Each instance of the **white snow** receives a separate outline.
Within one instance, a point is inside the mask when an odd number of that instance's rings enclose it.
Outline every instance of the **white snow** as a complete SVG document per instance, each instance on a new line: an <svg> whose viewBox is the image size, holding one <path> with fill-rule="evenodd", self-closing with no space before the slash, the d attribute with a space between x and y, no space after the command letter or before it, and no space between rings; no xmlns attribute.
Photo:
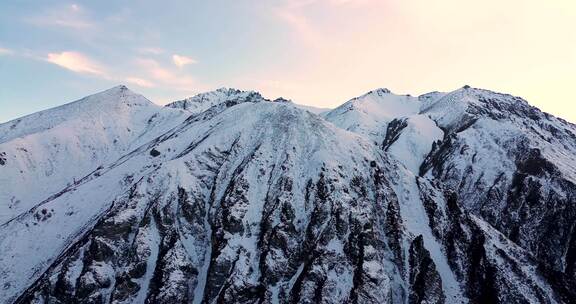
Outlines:
<svg viewBox="0 0 576 304"><path fill-rule="evenodd" d="M387 124L394 119L416 114L419 112L421 104L418 98L406 95L396 95L391 93L385 89L379 89L371 92L364 95L353 99L347 102L333 110L322 115L329 121L341 128L350 131L366 136L370 139L379 143L384 139Z"/></svg>
<svg viewBox="0 0 576 304"><path fill-rule="evenodd" d="M305 110L318 115L322 115L322 114L327 112L331 110L330 108L325 108L317 107L306 105L294 103L291 103L296 107Z"/></svg>
<svg viewBox="0 0 576 304"><path fill-rule="evenodd" d="M431 257L442 280L442 286L446 299L447 303L467 303L468 301L464 295L460 285L451 269L443 252L441 245L434 236L429 225L429 219L422 202L416 181L416 177L399 163L395 163L395 170L391 170L387 172L388 177L392 182L392 187L398 196L400 203L401 215L407 231L415 237L419 235L423 235L424 246L429 252Z"/></svg>
<svg viewBox="0 0 576 304"><path fill-rule="evenodd" d="M444 133L441 129L437 127L434 121L424 115L415 115L408 117L407 126L401 133L398 139L392 144L388 150L388 153L392 155L414 174L418 174L420 166L430 152L433 144L435 142L443 139Z"/></svg>
<svg viewBox="0 0 576 304"><path fill-rule="evenodd" d="M0 282L0 300L12 299L49 267L58 255L92 227L97 219L116 202L122 201L135 181L158 178L171 193L177 192L176 186L182 184L201 196L212 195L203 184L202 175L213 177L215 202L220 202L235 171L245 159L254 158L236 178L249 180L251 187L244 193L250 203L236 202L230 210L253 233L242 235L231 234L221 257L236 257L241 251L235 275L256 278L259 271L248 272L259 252L257 247L259 226L265 206L268 184L280 183L284 177L293 180L293 193L278 199L292 203L297 229L304 229L312 211L303 198L307 180L316 178L322 168L358 174L359 164L380 156L390 167L384 170L399 200L402 219L410 238L421 235L441 277L443 289L449 303L467 303L460 286L449 266L441 245L432 234L416 181L420 166L430 151L433 143L444 138L444 130L460 121L470 107L481 105L477 94L490 94L464 88L447 94L435 92L417 97L395 95L383 88L354 99L331 111L324 113L317 109L282 101L272 102L242 103L209 117L205 111L229 101L264 100L259 94L231 89L221 89L160 107L120 86L61 107L37 113L0 125L0 152L6 153L6 164L0 167ZM512 172L515 167L505 148L516 144L515 139L535 132L547 138L551 126L576 132L573 125L566 126L554 119L530 131L521 121L514 120L503 122L481 117L474 126L460 132L458 139L466 146L454 163L454 168L462 171L472 163L483 170L470 173L481 185L489 185L503 171ZM199 271L194 296L194 303L200 303L206 284L211 246L199 249L198 244L210 241L211 227L206 216L203 227L205 235L192 235L178 222L182 248ZM557 164L567 164L559 169L571 180L576 181L576 144L533 139L532 143L542 150L543 155ZM150 228L142 230L141 241L150 245L146 274L140 282L142 290L135 300L143 301L158 254L159 235L153 220ZM216 177L199 165L209 151L225 151L236 158L226 160ZM380 150L389 122L397 118L406 119L407 125L385 154ZM386 261L372 260L362 265L369 276L399 281L390 273ZM344 298L352 283L352 275L338 276L348 270L328 270L329 280ZM290 290L303 268L302 264L291 280L271 288L273 302L279 301L281 291ZM483 221L476 220L492 238L493 246L507 250L522 250L503 242L496 242L497 236ZM342 254L344 245L339 239L332 239L325 248L329 254ZM123 221L136 215L142 209L135 209L119 215L114 220ZM343 201L351 198L341 191L341 181L335 181L335 191ZM148 154L152 147L161 153L156 158ZM526 275L535 276L535 269L524 267ZM196 146L194 154L181 153L191 146ZM373 255L377 249L367 245L366 254ZM100 274L107 276L112 270L102 266ZM174 281L182 279L184 273L172 273ZM273 250L269 255L280 258L283 253ZM79 265L73 265L73 276L80 273ZM213 214L219 206L205 206ZM294 170L285 172L281 169L284 164ZM464 193L472 194L477 189L463 189ZM199 118L194 123L184 122L188 118ZM537 285L544 289L550 288L538 280Z"/></svg>
<svg viewBox="0 0 576 304"><path fill-rule="evenodd" d="M56 108L29 115L0 125L0 152L6 153L6 164L0 168L0 225L5 222L62 189L73 184L99 167L116 160L122 155L165 132L188 117L181 111L157 106L140 95L130 92L126 87L120 86Z"/></svg>

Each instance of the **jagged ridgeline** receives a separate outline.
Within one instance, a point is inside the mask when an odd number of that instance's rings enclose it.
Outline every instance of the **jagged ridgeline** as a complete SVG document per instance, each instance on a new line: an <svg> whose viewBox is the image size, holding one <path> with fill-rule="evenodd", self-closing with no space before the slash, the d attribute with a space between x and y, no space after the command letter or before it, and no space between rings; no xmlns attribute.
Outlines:
<svg viewBox="0 0 576 304"><path fill-rule="evenodd" d="M467 87L448 93L435 92L416 97L395 95L386 89L377 89L331 110L303 107L285 99L267 100L257 93L224 88L159 107L121 85L66 105L0 124L0 303L572 303L576 301L576 206L576 126L542 112L518 97Z"/></svg>

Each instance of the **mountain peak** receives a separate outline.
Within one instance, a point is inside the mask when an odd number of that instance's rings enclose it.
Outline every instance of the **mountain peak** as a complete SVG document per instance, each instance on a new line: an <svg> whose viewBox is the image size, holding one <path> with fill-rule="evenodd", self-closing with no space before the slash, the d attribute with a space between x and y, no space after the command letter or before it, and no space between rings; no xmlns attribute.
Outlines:
<svg viewBox="0 0 576 304"><path fill-rule="evenodd" d="M257 102L266 100L260 93L253 91L244 91L237 89L223 87L212 91L201 93L188 98L167 104L166 107L181 109L194 113L199 113L208 109L213 106L226 102L233 101L237 103L248 102Z"/></svg>
<svg viewBox="0 0 576 304"><path fill-rule="evenodd" d="M129 117L129 113L142 110L142 109L154 111L157 107L156 105L141 95L133 92L123 85L119 85L109 89L93 94L63 105L31 114L5 123L0 125L0 142L49 129L67 121L82 119L80 120L92 119L95 117L109 117L112 115Z"/></svg>
<svg viewBox="0 0 576 304"><path fill-rule="evenodd" d="M124 91L129 90L126 85L122 84L116 86L111 88L110 90L115 90Z"/></svg>
<svg viewBox="0 0 576 304"><path fill-rule="evenodd" d="M131 96L135 95L137 96L141 96L140 94L136 93L129 89L126 85L121 84L116 86L115 86L97 93L87 96L87 97L100 95L101 94L105 94L109 95L114 94L120 94L123 96Z"/></svg>
<svg viewBox="0 0 576 304"><path fill-rule="evenodd" d="M382 96L388 94L392 94L391 90L390 90L387 88L380 88L373 90L367 93L368 94L375 94L379 96Z"/></svg>
<svg viewBox="0 0 576 304"><path fill-rule="evenodd" d="M210 91L198 94L198 95L203 94L204 94L212 92L219 92L229 94L236 94L244 91L236 88L226 87L221 87L213 91Z"/></svg>
<svg viewBox="0 0 576 304"><path fill-rule="evenodd" d="M97 96L102 94L105 95L117 94L134 95L138 95L138 94L130 90L126 85L120 84L104 90L95 93L87 96L81 99L83 99L92 96Z"/></svg>
<svg viewBox="0 0 576 304"><path fill-rule="evenodd" d="M292 100L284 98L285 97L279 97L275 99L274 98L273 102L280 103L293 103Z"/></svg>
<svg viewBox="0 0 576 304"><path fill-rule="evenodd" d="M148 106L155 105L150 100L139 94L132 91L124 85L119 85L111 88L85 97L73 102L61 106L69 109L78 108L77 110L86 111L108 111L109 107L118 108L116 107Z"/></svg>

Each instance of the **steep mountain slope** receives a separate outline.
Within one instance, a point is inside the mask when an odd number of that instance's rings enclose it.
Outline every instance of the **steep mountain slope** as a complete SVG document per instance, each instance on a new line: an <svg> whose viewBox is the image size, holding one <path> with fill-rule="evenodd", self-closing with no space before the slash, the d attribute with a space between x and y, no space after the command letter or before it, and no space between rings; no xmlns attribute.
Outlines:
<svg viewBox="0 0 576 304"><path fill-rule="evenodd" d="M255 92L222 89L170 104L164 110L154 106L158 124L149 127L141 114L89 104L137 98L122 87L90 97L84 106L97 109L89 117L120 115L134 120L143 136L125 139L123 148L104 155L95 169L76 181L53 192L38 188L38 200L13 214L0 227L0 301L11 303L468 303L573 303L574 222L571 216L574 193L571 177L574 146L574 126L536 110L517 98L467 87L451 93L431 93L419 97L397 96L384 89L373 91L319 117L282 98L271 102ZM485 187L481 185L511 176L522 181L514 186ZM19 133L41 134L59 128L52 126ZM98 151L109 151L110 141L100 141ZM64 130L75 129L68 121L57 124ZM518 229L518 238L508 232L512 222ZM78 174L57 173L65 180ZM546 241L540 232L555 233ZM538 242L545 242L549 248L539 247Z"/></svg>
<svg viewBox="0 0 576 304"><path fill-rule="evenodd" d="M157 139L68 193L42 205L52 216L38 222L36 213L29 213L3 228L0 240L5 254L0 262L8 267L4 282L31 284L37 270L49 270L25 295L42 298L48 295L65 302L68 296L89 301L111 300L136 302L145 298L152 302L232 300L311 300L317 296L335 303L352 297L379 302L402 298L404 292L399 268L403 263L399 246L388 245L386 234L396 235L392 242L401 242L402 232L393 219L397 201L383 177L374 180L372 175L382 171L374 162L381 157L373 147L354 135L337 130L309 113L283 103L260 102L238 104L222 112L214 108L188 120L172 132ZM123 196L121 186L116 186L117 197L89 197L92 210L78 210L78 200L110 180L122 177L125 172L143 172L132 178L135 182ZM61 238L37 242L39 235L50 238L49 226L58 224ZM25 250L52 254L23 257L16 254ZM93 227L74 226L79 222L93 223L93 216L98 216ZM53 260L63 248L69 248L59 259ZM23 269L30 269L28 279L21 274ZM161 153L155 157L148 153L153 149ZM365 247L372 252L365 257Z"/></svg>
<svg viewBox="0 0 576 304"><path fill-rule="evenodd" d="M322 114L326 119L339 127L362 135L370 139L384 150L393 155L413 172L417 173L419 167L430 151L432 144L436 141L442 139L444 132L436 126L435 122L426 115L420 115L421 108L427 104L420 99L409 95L396 95L384 87L367 93L351 100L331 111ZM429 95L437 98L437 93Z"/></svg>
<svg viewBox="0 0 576 304"><path fill-rule="evenodd" d="M118 158L129 150L158 136L180 121L184 120L183 112L157 106L142 96L131 92L125 86L119 86L63 106L29 115L0 125L0 186L0 224L5 222L15 215L28 209L34 204L78 181L84 176L101 166Z"/></svg>
<svg viewBox="0 0 576 304"><path fill-rule="evenodd" d="M426 115L430 115L446 133L443 141L437 144L421 168L420 174L442 182L443 188L457 191L459 204L481 217L499 230L512 241L531 252L542 265L544 275L559 281L573 295L576 280L575 265L576 250L575 242L576 208L575 204L576 190L576 126L540 111L519 98L479 89L463 88L445 96L423 110ZM451 115L442 114L450 108Z"/></svg>
<svg viewBox="0 0 576 304"><path fill-rule="evenodd" d="M185 110L190 113L197 114L207 110L212 107L222 103L233 103L256 100L262 100L263 98L259 93L252 91L243 91L231 88L221 88L216 90L196 95L183 100L173 102L166 105L167 108L172 108Z"/></svg>
<svg viewBox="0 0 576 304"><path fill-rule="evenodd" d="M393 94L388 89L383 88L371 91L359 97L353 99L347 102L333 110L322 114L326 119L343 129L364 135L375 141L381 141L386 134L386 125L396 118L408 116L419 113L420 105L417 98L407 95L401 96Z"/></svg>
<svg viewBox="0 0 576 304"><path fill-rule="evenodd" d="M257 92L251 91L243 91L231 88L220 88L214 91L199 94L186 99L173 102L166 105L166 107L185 110L191 113L200 113L215 105L225 102L232 102L240 100L243 101L247 101L255 99L260 99L264 98ZM283 98L279 98L273 101L276 102L286 102L290 103L296 107L306 110L312 113L319 114L329 111L331 109L325 108L321 108L297 104Z"/></svg>
<svg viewBox="0 0 576 304"><path fill-rule="evenodd" d="M540 270L544 276L557 281L557 288L567 291L567 297L572 297L576 279L574 272L574 228L576 221L574 198L576 194L574 183L576 160L576 127L570 123L541 112L520 98L484 90L465 87L450 93L431 93L418 97L420 106L416 112L406 111L392 121L386 113L371 111L374 123L354 122L356 118L371 109L375 99L379 102L393 100L413 105L403 96L393 95L387 91L383 96L373 92L347 103L340 107L354 109L348 112L334 111L325 115L327 119L342 127L348 128L352 125L366 125L353 131L369 135L395 158L412 171L436 183L435 188L452 194L458 205L485 220L536 258L540 264ZM432 217L436 207L430 206L428 211ZM434 219L430 218L430 224L434 228ZM417 117L419 124L411 123Z"/></svg>

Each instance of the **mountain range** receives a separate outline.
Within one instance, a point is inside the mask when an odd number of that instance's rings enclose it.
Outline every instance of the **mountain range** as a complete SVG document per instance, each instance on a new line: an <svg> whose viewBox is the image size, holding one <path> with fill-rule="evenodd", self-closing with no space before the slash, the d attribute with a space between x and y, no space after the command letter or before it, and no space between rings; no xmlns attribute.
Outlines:
<svg viewBox="0 0 576 304"><path fill-rule="evenodd" d="M302 106L282 98L270 101L257 92L223 88L160 106L122 85L76 101L0 124L0 303L576 303L576 125L538 110L519 97L466 86L451 92L434 92L418 96L398 95L384 88L368 92L331 110Z"/></svg>

